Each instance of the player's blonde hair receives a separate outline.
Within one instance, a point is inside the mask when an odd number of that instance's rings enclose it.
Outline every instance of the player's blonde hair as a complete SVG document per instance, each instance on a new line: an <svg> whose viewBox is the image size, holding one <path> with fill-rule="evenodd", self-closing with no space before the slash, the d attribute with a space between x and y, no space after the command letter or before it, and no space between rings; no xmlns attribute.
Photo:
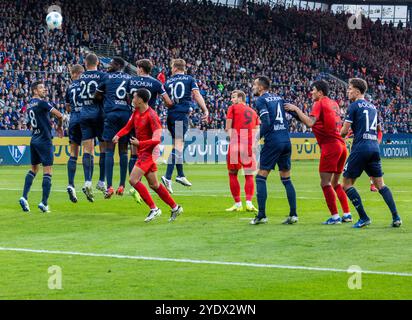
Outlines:
<svg viewBox="0 0 412 320"><path fill-rule="evenodd" d="M186 61L182 59L172 59L172 61L171 66L179 70L180 71L185 71L186 69Z"/></svg>
<svg viewBox="0 0 412 320"><path fill-rule="evenodd" d="M72 74L76 74L78 75L84 72L85 71L83 66L79 64L76 64L70 67L70 73Z"/></svg>
<svg viewBox="0 0 412 320"><path fill-rule="evenodd" d="M236 95L236 97L241 99L244 102L246 102L246 95L244 91L240 90L236 90L232 91L231 95L237 94Z"/></svg>

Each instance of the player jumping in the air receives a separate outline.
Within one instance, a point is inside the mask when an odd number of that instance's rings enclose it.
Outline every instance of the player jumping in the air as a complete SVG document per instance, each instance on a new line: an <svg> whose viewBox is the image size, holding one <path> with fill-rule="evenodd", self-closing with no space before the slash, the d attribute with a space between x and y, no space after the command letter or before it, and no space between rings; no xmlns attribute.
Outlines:
<svg viewBox="0 0 412 320"><path fill-rule="evenodd" d="M163 185L158 182L156 161L159 156L159 150L158 146L160 143L162 131L160 120L156 112L148 105L151 95L147 89L138 89L134 94L133 103L135 110L125 127L120 130L113 138L113 143L117 143L122 137L127 136L133 128L135 131L135 137L130 138L130 142L137 148L138 158L130 176L130 183L139 193L141 197L150 208L150 211L144 222L149 222L161 215L161 211L155 204L149 192L146 187L141 181L142 177L145 176L151 189L155 191L164 202L170 206L171 212L170 222L174 221L183 212L183 208L176 203Z"/></svg>
<svg viewBox="0 0 412 320"><path fill-rule="evenodd" d="M94 100L95 93L98 87L103 81L105 77L104 73L98 70L99 61L97 56L90 52L85 59L85 63L86 71L80 77L80 92L77 103L81 105L80 120L83 150L83 155L82 159L84 174L84 178L85 182L82 190L90 202L94 201L92 181L94 162L95 138L99 140L100 157L99 162L100 174L97 189L101 191L105 191L105 143L102 139L104 120L103 107L102 103Z"/></svg>
<svg viewBox="0 0 412 320"><path fill-rule="evenodd" d="M281 180L286 190L288 200L290 208L289 217L282 223L287 224L293 224L299 221L296 210L296 193L291 180L291 144L289 132L289 126L284 107L284 101L281 97L269 92L270 86L270 79L264 76L256 78L253 84L253 91L254 95L259 97L256 102L256 106L260 119L261 124L260 129L260 136L264 141L260 154L260 159L259 170L256 179L257 198L259 210L258 214L250 223L254 225L267 222L266 211L267 190L266 181L268 176L273 169L278 165Z"/></svg>
<svg viewBox="0 0 412 320"><path fill-rule="evenodd" d="M82 138L80 121L81 101L79 101L80 87L80 83L79 79L84 70L83 66L77 64L70 67L70 73L72 81L66 91L66 96L65 100L66 104L66 111L70 113L69 131L70 153L70 157L67 164L68 178L68 185L67 190L70 200L75 204L78 200L76 194L74 183L78 156Z"/></svg>
<svg viewBox="0 0 412 320"><path fill-rule="evenodd" d="M104 96L104 109L105 119L104 124L103 139L106 143L106 157L105 161L107 185L107 189L105 193L105 199L111 198L114 193L113 185L114 151L115 147L112 140L115 135L120 129L124 127L130 118L131 112L127 99L127 84L131 76L123 72L126 65L125 61L119 57L114 57L111 62L104 80L97 89L96 94L96 99L101 101ZM117 195L123 195L128 167L128 137L123 137L119 142L118 150L120 159L120 181L119 186L116 192Z"/></svg>
<svg viewBox="0 0 412 320"><path fill-rule="evenodd" d="M192 185L185 176L183 168L184 137L188 129L189 123L189 111L191 107L192 96L203 112L202 121L207 121L209 113L204 100L200 93L195 79L191 76L185 74L186 70L186 62L182 59L174 59L172 62L172 76L166 81L165 86L166 91L173 101L174 105L168 109L167 121L167 125L173 140L173 149L168 160L166 175L162 177L162 181L170 193L173 193L172 186L172 177L175 165L177 170L177 174L176 181L184 186L190 186Z"/></svg>
<svg viewBox="0 0 412 320"><path fill-rule="evenodd" d="M35 81L31 87L33 95L28 107L27 112L32 132L32 136L30 144L31 160L31 170L27 173L22 196L19 201L23 211L28 212L30 211L28 200L28 194L41 163L43 167L42 200L38 207L44 213L50 212L48 204L48 200L51 190L52 172L52 168L54 157L52 139L52 130L50 117L50 113L58 119L57 134L61 139L63 136L63 128L62 130L63 117L61 113L44 100L47 95L47 91L44 85L41 81Z"/></svg>
<svg viewBox="0 0 412 320"><path fill-rule="evenodd" d="M397 210L396 205L390 190L384 183L377 132L377 129L380 125L378 121L378 114L376 106L365 100L365 94L368 88L365 80L357 78L349 79L348 96L351 102L347 112L344 125L341 131L342 138L346 136L351 128L354 135L354 139L352 149L344 170L343 188L359 214L360 220L352 227L361 228L370 225L371 221L364 209L361 198L354 186L356 179L365 171L371 178L392 213L392 227L399 227L403 224Z"/></svg>
<svg viewBox="0 0 412 320"><path fill-rule="evenodd" d="M230 208L226 210L227 212L243 211L243 208L240 195L240 186L238 178L238 171L243 168L245 176L246 211L251 212L256 212L258 211L251 202L254 195L254 173L256 170L256 158L253 152L253 146L255 142L255 132L259 125L259 119L256 113L253 109L246 105L246 94L242 91L236 90L231 93L231 100L232 104L229 108L227 113L226 130L229 134L230 138L230 142L227 159L227 164L229 175L230 188L235 204Z"/></svg>
<svg viewBox="0 0 412 320"><path fill-rule="evenodd" d="M170 108L173 104L165 90L163 84L158 80L150 76L152 71L153 65L150 60L146 59L142 59L137 61L137 71L138 75L130 79L127 85L127 90L129 94L133 95L134 92L141 88L146 88L151 93L151 97L148 103L151 108L155 109L158 95L161 96L166 106ZM129 174L131 174L137 160L137 149L131 144L131 156L129 160ZM134 199L138 202L140 201L139 196L136 190L133 188L129 190Z"/></svg>
<svg viewBox="0 0 412 320"><path fill-rule="evenodd" d="M339 181L341 175L344 167L347 155L346 143L339 133L342 125L339 108L336 102L332 100L328 97L329 88L326 81L317 81L312 84L312 97L314 104L311 113L307 116L296 106L290 105L286 105L285 110L296 112L299 118L306 126L311 128L321 149L321 156L319 166L319 171L323 193L330 212L331 216L324 224L329 225L352 221L347 197ZM339 216L338 209L336 203L336 194L343 209L343 218Z"/></svg>

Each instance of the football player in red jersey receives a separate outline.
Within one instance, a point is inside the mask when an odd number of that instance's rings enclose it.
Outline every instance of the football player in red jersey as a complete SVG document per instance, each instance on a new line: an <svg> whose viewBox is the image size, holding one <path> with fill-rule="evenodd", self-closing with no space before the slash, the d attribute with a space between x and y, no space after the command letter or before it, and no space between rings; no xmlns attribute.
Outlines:
<svg viewBox="0 0 412 320"><path fill-rule="evenodd" d="M133 128L135 131L135 137L130 138L130 143L137 148L138 159L130 175L129 182L134 187L146 204L150 207L150 211L144 222L149 222L161 215L161 211L155 204L147 188L141 181L142 177L145 176L151 189L155 191L163 201L171 207L171 215L169 222L173 221L183 212L183 208L176 203L163 185L159 183L156 172L157 168L156 161L159 156L159 150L158 146L161 140L162 128L158 115L148 104L151 97L150 91L144 88L140 88L134 94L133 99L133 103L135 110L125 127L120 130L113 139L113 143L118 143L120 138L127 135Z"/></svg>
<svg viewBox="0 0 412 320"><path fill-rule="evenodd" d="M342 125L338 104L328 97L329 86L325 80L317 81L312 84L312 98L315 103L309 116L305 115L297 106L288 105L284 108L288 111L292 111L296 112L299 118L307 127L311 127L314 134L321 149L321 157L319 167L321 181L321 185L331 216L324 224L328 225L335 224L339 224L342 222L351 222L352 218L347 197L339 181L344 168L347 155L346 143L340 134L340 129ZM336 203L336 194L340 202L343 210L343 219L339 215Z"/></svg>
<svg viewBox="0 0 412 320"><path fill-rule="evenodd" d="M256 159L253 151L253 147L255 140L254 133L259 125L259 118L257 114L253 109L246 105L246 94L242 91L234 90L231 95L232 104L227 111L226 130L230 137L230 142L227 159L227 165L229 173L230 189L235 202L233 206L225 211L232 212L238 212L243 210L240 194L240 186L238 178L238 171L243 168L245 176L246 211L251 212L256 212L258 211L251 202L254 195L254 171L256 171Z"/></svg>

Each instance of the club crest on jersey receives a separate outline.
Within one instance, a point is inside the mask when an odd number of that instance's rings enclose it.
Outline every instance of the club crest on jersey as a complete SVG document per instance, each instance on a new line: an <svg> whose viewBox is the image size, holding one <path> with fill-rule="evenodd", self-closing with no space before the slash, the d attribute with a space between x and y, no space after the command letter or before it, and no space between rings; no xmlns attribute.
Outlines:
<svg viewBox="0 0 412 320"><path fill-rule="evenodd" d="M25 153L27 147L25 146L8 146L9 151L13 159L16 163L19 163L23 157Z"/></svg>

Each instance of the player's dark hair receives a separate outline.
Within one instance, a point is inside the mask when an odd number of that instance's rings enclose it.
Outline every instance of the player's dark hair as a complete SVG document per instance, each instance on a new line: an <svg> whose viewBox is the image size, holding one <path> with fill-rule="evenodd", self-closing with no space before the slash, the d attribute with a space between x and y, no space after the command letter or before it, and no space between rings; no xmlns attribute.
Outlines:
<svg viewBox="0 0 412 320"><path fill-rule="evenodd" d="M114 57L112 60L113 64L114 63L118 70L123 70L125 68L126 64L126 62L120 57Z"/></svg>
<svg viewBox="0 0 412 320"><path fill-rule="evenodd" d="M151 94L149 90L144 88L141 88L136 91L135 91L134 95L135 95L143 100L144 103L148 103L151 97Z"/></svg>
<svg viewBox="0 0 412 320"><path fill-rule="evenodd" d="M36 81L32 83L31 88L32 92L37 89L39 85L43 84L43 81Z"/></svg>
<svg viewBox="0 0 412 320"><path fill-rule="evenodd" d="M89 55L88 53L85 59L87 65L90 66L97 66L98 62L99 59L98 59L97 55L93 53L89 53Z"/></svg>
<svg viewBox="0 0 412 320"><path fill-rule="evenodd" d="M185 71L186 67L186 61L182 59L173 59L172 62L172 67L174 67L178 69L180 71Z"/></svg>
<svg viewBox="0 0 412 320"><path fill-rule="evenodd" d="M257 79L259 83L264 89L265 90L269 90L270 88L270 83L271 83L269 78L265 76L259 76Z"/></svg>
<svg viewBox="0 0 412 320"><path fill-rule="evenodd" d="M153 66L152 62L150 60L146 59L142 59L137 61L137 66L138 68L142 68L146 74L150 74L152 70Z"/></svg>
<svg viewBox="0 0 412 320"><path fill-rule="evenodd" d="M241 90L235 90L231 93L233 94L231 95L236 94L237 98L241 98L244 103L246 100L246 96L245 92L244 92Z"/></svg>
<svg viewBox="0 0 412 320"><path fill-rule="evenodd" d="M318 80L320 81L315 81L312 85L312 87L316 88L318 91L322 91L322 92L324 96L328 96L329 92L329 86L327 82L323 80Z"/></svg>
<svg viewBox="0 0 412 320"><path fill-rule="evenodd" d="M353 86L355 88L359 90L361 94L366 94L364 93L368 90L368 86L366 81L360 78L352 78L349 80L349 84Z"/></svg>

